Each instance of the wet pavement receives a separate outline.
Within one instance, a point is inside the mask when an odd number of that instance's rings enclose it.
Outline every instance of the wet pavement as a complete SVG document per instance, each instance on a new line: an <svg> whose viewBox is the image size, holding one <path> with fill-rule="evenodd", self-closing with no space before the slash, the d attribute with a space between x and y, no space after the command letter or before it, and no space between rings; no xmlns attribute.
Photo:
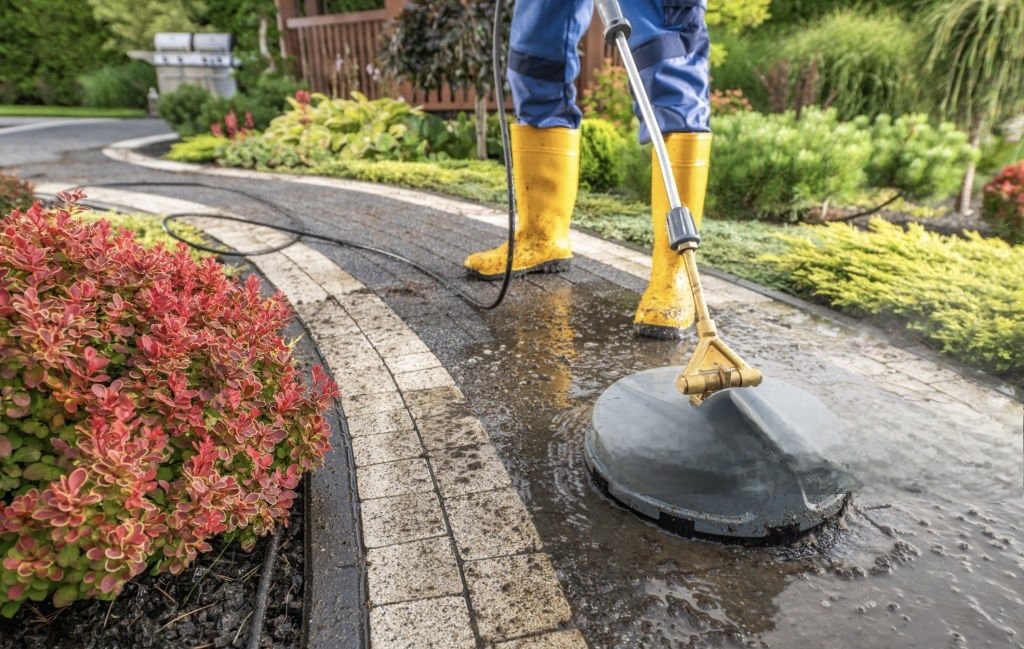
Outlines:
<svg viewBox="0 0 1024 649"><path fill-rule="evenodd" d="M479 313L402 265L354 251L311 244L380 295L443 361L484 423L532 517L573 609L574 621L593 647L1024 647L1024 531L1021 405L920 357L886 345L877 333L851 328L774 301L730 302L712 312L724 337L751 363L820 397L846 424L832 458L863 485L843 521L785 548L754 548L680 539L638 518L604 497L588 477L581 450L594 401L605 387L631 372L684 362L693 343L638 340L631 335L631 318L643 281L581 257L571 273L519 281L509 302L496 312ZM432 209L336 189L196 176L196 180L246 189L292 207L308 228L392 247L458 282L463 255L501 237L500 230ZM70 182L182 178L105 160L95 147L160 128L136 122L132 133L97 123L77 148L41 141L41 132L0 137L0 165L18 164L24 171ZM274 219L220 191L189 189L187 199ZM463 286L484 296L496 287L465 281ZM181 189L153 188L152 193L181 196Z"/></svg>

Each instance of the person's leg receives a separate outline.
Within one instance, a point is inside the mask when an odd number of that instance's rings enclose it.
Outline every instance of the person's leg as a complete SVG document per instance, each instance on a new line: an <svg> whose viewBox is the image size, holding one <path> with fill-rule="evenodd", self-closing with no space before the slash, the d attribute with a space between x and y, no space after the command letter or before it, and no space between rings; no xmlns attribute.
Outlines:
<svg viewBox="0 0 1024 649"><path fill-rule="evenodd" d="M710 107L709 51L710 45L705 20L706 0L636 0L623 6L633 26L630 45L665 138L674 176L681 198L699 226L702 217L708 176L711 136L709 125ZM694 321L694 307L684 264L680 255L670 249L668 244L666 218L669 207L657 159L652 153L652 222L654 237L651 274L648 286L637 309L634 322L637 333L654 337L679 337ZM649 141L650 136L645 126L641 124L641 140Z"/></svg>
<svg viewBox="0 0 1024 649"><path fill-rule="evenodd" d="M577 108L575 81L581 67L576 47L593 14L592 0L517 0L513 14L508 62L508 76L518 123L511 126L512 154L519 218L513 267L515 272L558 272L567 268L572 255L569 240L569 227L578 189L581 111ZM470 255L463 264L472 275L487 279L501 278L505 267L507 254L506 243L493 249Z"/></svg>

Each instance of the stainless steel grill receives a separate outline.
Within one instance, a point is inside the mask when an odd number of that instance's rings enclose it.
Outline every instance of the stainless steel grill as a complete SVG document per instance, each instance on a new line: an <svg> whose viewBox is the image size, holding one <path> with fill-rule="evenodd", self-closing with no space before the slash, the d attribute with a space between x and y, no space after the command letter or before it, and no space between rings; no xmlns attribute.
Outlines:
<svg viewBox="0 0 1024 649"><path fill-rule="evenodd" d="M240 64L233 54L233 36L226 33L174 33L168 32L155 34L152 62L156 69L160 94L170 92L185 84L203 87L216 96L232 97L237 89L233 71Z"/></svg>

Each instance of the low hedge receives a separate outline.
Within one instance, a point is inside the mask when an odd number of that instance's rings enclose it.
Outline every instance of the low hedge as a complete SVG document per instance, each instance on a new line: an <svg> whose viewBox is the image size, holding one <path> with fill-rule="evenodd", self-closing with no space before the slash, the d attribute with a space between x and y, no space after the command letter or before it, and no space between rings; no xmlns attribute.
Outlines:
<svg viewBox="0 0 1024 649"><path fill-rule="evenodd" d="M6 174L0 171L0 214L6 214L15 209L26 209L31 206L34 199L34 190L32 184L19 178L13 174Z"/></svg>
<svg viewBox="0 0 1024 649"><path fill-rule="evenodd" d="M909 330L922 335L944 351L991 372L1024 377L1024 246L1013 246L1001 240L967 232L961 237L931 233L914 223L906 228L875 218L866 231L842 223L801 229L800 234L783 236L787 250L762 257L760 261L773 267L793 290L824 300L830 305L860 315L895 315L903 320Z"/></svg>
<svg viewBox="0 0 1024 649"><path fill-rule="evenodd" d="M0 219L0 614L11 617L24 602L48 598L59 608L81 598L113 599L130 579L147 569L179 573L219 535L226 535L247 548L287 518L302 474L320 463L329 446L329 428L322 415L336 389L320 368L313 368L312 387L305 386L281 332L291 313L282 295L263 297L255 275L242 284L228 278L212 258L197 263L184 248L144 247L126 231L115 232L108 222L85 223L76 218L81 191L61 196L61 206L46 210L40 204Z"/></svg>

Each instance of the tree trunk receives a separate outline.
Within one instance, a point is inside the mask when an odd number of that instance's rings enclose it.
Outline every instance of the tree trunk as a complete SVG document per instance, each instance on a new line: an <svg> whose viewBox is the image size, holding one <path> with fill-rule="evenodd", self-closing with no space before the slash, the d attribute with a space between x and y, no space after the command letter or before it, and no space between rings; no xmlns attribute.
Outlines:
<svg viewBox="0 0 1024 649"><path fill-rule="evenodd" d="M961 193L956 205L957 211L963 215L967 215L971 213L971 201L973 194L974 185L976 170L976 164L973 160L968 163L963 182ZM981 135L983 131L980 119L972 127L970 133L970 144L976 152L980 147Z"/></svg>
<svg viewBox="0 0 1024 649"><path fill-rule="evenodd" d="M488 159L487 142L487 121L486 94L478 92L475 101L476 142L477 144L477 155L479 159L484 160Z"/></svg>

